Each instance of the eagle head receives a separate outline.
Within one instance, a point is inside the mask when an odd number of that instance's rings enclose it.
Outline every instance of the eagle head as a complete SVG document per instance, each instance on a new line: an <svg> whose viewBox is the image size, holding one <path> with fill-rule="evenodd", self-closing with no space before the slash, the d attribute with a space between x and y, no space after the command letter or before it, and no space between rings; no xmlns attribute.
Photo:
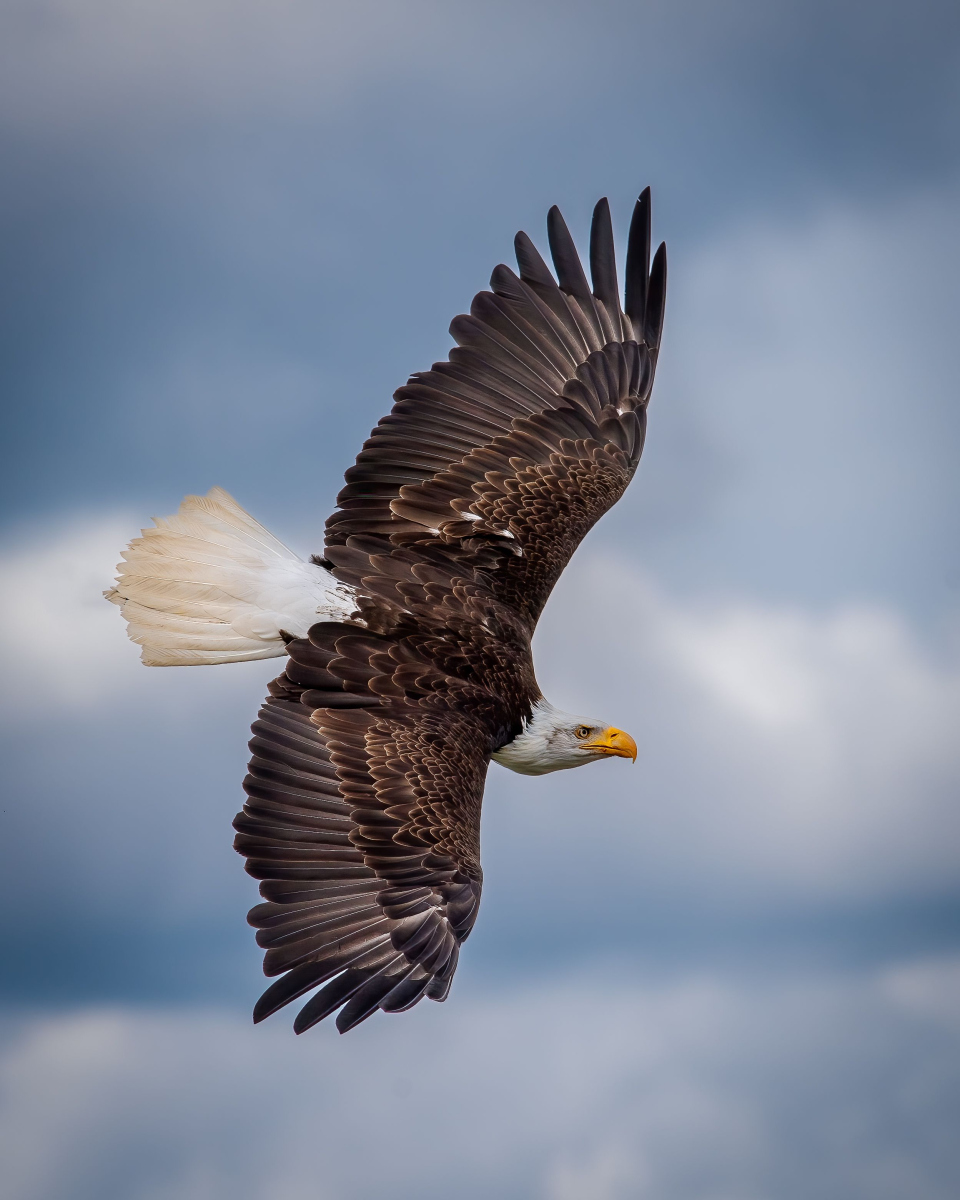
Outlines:
<svg viewBox="0 0 960 1200"><path fill-rule="evenodd" d="M598 720L562 712L543 699L534 705L531 717L517 736L493 754L494 760L515 772L527 775L537 775L580 766L609 757L623 757L636 761L637 747L633 738L621 730Z"/></svg>

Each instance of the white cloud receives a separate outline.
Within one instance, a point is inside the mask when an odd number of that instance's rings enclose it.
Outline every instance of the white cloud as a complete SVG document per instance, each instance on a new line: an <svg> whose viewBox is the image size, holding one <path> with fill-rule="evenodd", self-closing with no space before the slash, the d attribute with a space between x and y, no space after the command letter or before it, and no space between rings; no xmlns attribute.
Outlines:
<svg viewBox="0 0 960 1200"><path fill-rule="evenodd" d="M113 0L81 5L69 0L54 0L31 10L11 5L6 14L7 44L17 50L7 58L6 87L20 96L21 108L5 118L18 124L68 126L75 121L125 119L115 108L119 101L157 103L184 111L252 113L265 103L288 108L310 96L330 102L358 69L367 74L410 38L406 22L432 6L412 4L401 8L370 0L348 6L283 0L268 7L251 1L205 0L196 4L161 4L148 1L133 6Z"/></svg>
<svg viewBox="0 0 960 1200"><path fill-rule="evenodd" d="M52 710L81 721L95 712L95 704L107 697L138 697L151 708L202 702L225 688L235 690L247 680L256 695L261 685L278 673L275 662L234 664L239 670L186 672L144 668L139 660L140 648L128 641L120 611L104 599L102 592L113 584L121 551L149 520L118 514L84 516L68 515L23 526L0 548L0 656L7 681L3 702L11 719L24 723Z"/></svg>
<svg viewBox="0 0 960 1200"><path fill-rule="evenodd" d="M850 603L826 612L726 597L685 600L669 595L649 577L602 556L587 557L557 591L537 639L541 683L558 704L614 721L637 734L641 749L638 778L625 770L603 782L629 803L616 809L619 851L644 878L673 890L677 879L710 880L728 899L760 887L788 898L894 894L904 887L923 891L953 886L960 857L957 796L960 782L960 751L955 734L960 714L960 654L949 636L927 646L903 618L883 606ZM575 775L551 785L569 800L555 815L576 846L585 781ZM577 629L576 653L571 653L570 629Z"/></svg>
<svg viewBox="0 0 960 1200"><path fill-rule="evenodd" d="M543 1200L805 1200L811 1193L829 1200L947 1200L958 1164L951 1112L960 1078L956 1068L957 963L946 961L899 967L881 976L766 979L703 977L656 983L607 975L530 988L514 996L455 994L444 1008L426 1004L399 1018L377 1018L342 1040L323 1027L299 1040L278 1024L256 1027L223 1012L102 1010L32 1018L9 1030L0 1062L6 1195L12 1200L284 1200L360 1200L375 1196L447 1197L455 1179L457 1196L539 1197Z"/></svg>
<svg viewBox="0 0 960 1200"><path fill-rule="evenodd" d="M671 303L644 461L626 506L635 511L628 531L638 528L676 577L702 588L705 581L824 603L849 595L886 596L914 606L938 606L956 591L956 447L960 426L953 397L960 355L952 329L960 304L960 248L957 183L858 205L808 195L808 212L786 219L781 215L732 224L707 246L671 245Z"/></svg>
<svg viewBox="0 0 960 1200"><path fill-rule="evenodd" d="M890 966L883 971L879 979L880 985L886 995L905 1011L914 1013L922 1018L936 1021L960 1033L960 959L937 960Z"/></svg>
<svg viewBox="0 0 960 1200"><path fill-rule="evenodd" d="M4 547L0 560L0 634L4 664L12 686L7 692L7 702L35 707L51 701L82 709L109 688L127 685L136 675L137 656L118 634L117 611L103 599L103 590L111 585L120 551L136 531L131 520L112 516L34 522Z"/></svg>
<svg viewBox="0 0 960 1200"><path fill-rule="evenodd" d="M574 6L564 22L538 10L538 5L489 6L481 13L468 5L445 4L437 0L357 0L347 5L328 0L276 0L268 6L253 0L197 0L193 3L146 1L133 5L117 0L47 0L40 6L9 5L1 17L4 36L2 93L7 99L0 123L35 136L121 128L138 129L137 120L196 123L245 121L253 125L279 116L293 128L330 122L359 91L379 97L424 84L454 98L468 98L482 84L487 109L551 76L551 63L583 52L583 43L571 42L569 24L582 27L590 42L591 20Z"/></svg>

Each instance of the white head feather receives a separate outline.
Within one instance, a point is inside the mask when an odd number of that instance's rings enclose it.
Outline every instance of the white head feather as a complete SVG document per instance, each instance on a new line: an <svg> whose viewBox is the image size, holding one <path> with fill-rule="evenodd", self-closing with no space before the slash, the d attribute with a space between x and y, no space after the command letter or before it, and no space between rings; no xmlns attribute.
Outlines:
<svg viewBox="0 0 960 1200"><path fill-rule="evenodd" d="M604 722L563 712L541 698L534 707L531 718L514 740L493 754L494 761L516 772L527 775L537 775L580 766L611 756L636 758L636 745L628 735Z"/></svg>

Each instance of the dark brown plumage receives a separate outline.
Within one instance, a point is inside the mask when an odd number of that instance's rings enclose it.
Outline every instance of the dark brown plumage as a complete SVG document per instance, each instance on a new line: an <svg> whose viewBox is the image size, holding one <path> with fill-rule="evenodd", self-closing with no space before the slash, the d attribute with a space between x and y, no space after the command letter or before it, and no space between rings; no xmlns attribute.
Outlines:
<svg viewBox="0 0 960 1200"><path fill-rule="evenodd" d="M328 523L323 563L358 593L356 623L319 623L287 645L290 659L255 723L246 806L236 820L237 844L266 901L249 912L269 975L280 975L255 1007L257 1021L324 982L295 1019L298 1033L340 1008L336 1024L344 1032L378 1010L401 1011L426 996L442 1001L449 990L460 948L476 920L482 877L479 855L480 802L491 754L515 738L539 697L530 646L536 622L560 574L586 532L621 496L639 463L663 320L667 260L661 244L650 270L650 190L638 200L631 227L626 270L626 312L620 308L610 213L605 199L595 209L590 244L592 291L560 212L552 208L547 230L559 284L524 233L515 239L520 274L498 265L490 285L450 327L457 344L447 361L409 379L358 455Z"/></svg>

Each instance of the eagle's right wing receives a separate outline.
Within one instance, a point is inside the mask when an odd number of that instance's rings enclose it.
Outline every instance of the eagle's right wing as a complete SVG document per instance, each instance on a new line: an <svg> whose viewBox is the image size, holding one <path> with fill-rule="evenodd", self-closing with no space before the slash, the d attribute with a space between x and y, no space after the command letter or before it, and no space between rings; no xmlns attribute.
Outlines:
<svg viewBox="0 0 960 1200"><path fill-rule="evenodd" d="M450 987L460 946L475 922L481 890L479 851L480 807L492 741L482 716L487 698L418 661L408 646L343 625L321 624L289 645L290 660L285 674L276 681L254 727L245 807L235 820L237 850L247 857L246 870L260 881L265 902L252 909L248 918L265 950L264 973L283 976L263 994L253 1014L258 1021L322 983L326 984L300 1011L293 1027L300 1033L339 1008L337 1026L343 1033L379 1009L400 1012L426 996L443 1001Z"/></svg>

